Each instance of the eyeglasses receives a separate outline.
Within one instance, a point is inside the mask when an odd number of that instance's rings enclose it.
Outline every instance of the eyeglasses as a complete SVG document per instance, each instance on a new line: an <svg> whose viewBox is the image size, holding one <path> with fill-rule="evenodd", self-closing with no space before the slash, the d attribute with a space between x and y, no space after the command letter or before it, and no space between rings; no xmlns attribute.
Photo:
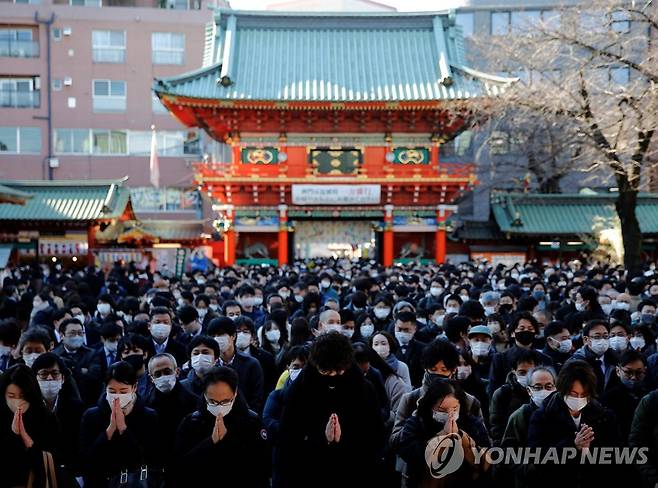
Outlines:
<svg viewBox="0 0 658 488"><path fill-rule="evenodd" d="M211 400L206 397L205 398L205 399L208 405L215 406L227 406L233 403L234 399L234 398L228 400L224 400L220 402L214 401L216 400Z"/></svg>
<svg viewBox="0 0 658 488"><path fill-rule="evenodd" d="M645 376L646 372L645 370L629 370L622 368L621 367L621 371L627 376L633 378L642 378Z"/></svg>
<svg viewBox="0 0 658 488"><path fill-rule="evenodd" d="M544 390L551 391L555 390L555 385L554 385L550 383L549 384L543 385L533 385L529 386L533 391L538 392Z"/></svg>
<svg viewBox="0 0 658 488"><path fill-rule="evenodd" d="M37 373L37 375L38 379L43 380L47 380L52 378L53 380L57 380L62 378L62 373L58 370L42 370Z"/></svg>

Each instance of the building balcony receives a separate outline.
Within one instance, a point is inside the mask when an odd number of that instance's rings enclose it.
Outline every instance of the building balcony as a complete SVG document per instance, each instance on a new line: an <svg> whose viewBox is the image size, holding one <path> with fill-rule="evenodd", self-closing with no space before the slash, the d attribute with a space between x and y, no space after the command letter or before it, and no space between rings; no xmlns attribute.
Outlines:
<svg viewBox="0 0 658 488"><path fill-rule="evenodd" d="M40 90L27 91L9 90L0 90L0 107L5 108L40 108Z"/></svg>
<svg viewBox="0 0 658 488"><path fill-rule="evenodd" d="M39 45L37 41L26 41L10 40L4 39L6 40L0 40L0 57L34 58L39 56Z"/></svg>

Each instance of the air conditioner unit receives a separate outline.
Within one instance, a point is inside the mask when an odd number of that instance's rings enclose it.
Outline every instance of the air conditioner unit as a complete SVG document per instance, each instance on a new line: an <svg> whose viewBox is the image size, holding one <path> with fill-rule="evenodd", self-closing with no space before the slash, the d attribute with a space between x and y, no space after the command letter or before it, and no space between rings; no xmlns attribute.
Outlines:
<svg viewBox="0 0 658 488"><path fill-rule="evenodd" d="M48 163L50 168L58 168L60 165L59 159L57 158L49 158Z"/></svg>
<svg viewBox="0 0 658 488"><path fill-rule="evenodd" d="M62 34L65 36L70 36L72 35L72 31L71 27L64 27L62 30Z"/></svg>
<svg viewBox="0 0 658 488"><path fill-rule="evenodd" d="M72 78L70 77L65 77L63 82L65 86L72 86Z"/></svg>

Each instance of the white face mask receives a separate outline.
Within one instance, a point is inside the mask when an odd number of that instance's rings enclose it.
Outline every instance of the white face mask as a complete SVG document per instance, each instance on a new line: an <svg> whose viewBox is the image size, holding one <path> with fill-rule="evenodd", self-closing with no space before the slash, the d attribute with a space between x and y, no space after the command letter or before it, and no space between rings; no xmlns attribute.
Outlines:
<svg viewBox="0 0 658 488"><path fill-rule="evenodd" d="M216 417L221 414L223 418L224 417L229 414L232 409L235 400L235 396L234 398L229 404L225 405L213 405L209 404L206 397L207 409L212 415Z"/></svg>
<svg viewBox="0 0 658 488"><path fill-rule="evenodd" d="M604 313L604 314L608 315L611 313L612 309L612 304L601 304L601 307Z"/></svg>
<svg viewBox="0 0 658 488"><path fill-rule="evenodd" d="M576 310L580 312L584 311L586 307L584 302L578 302L574 304L576 305L575 306Z"/></svg>
<svg viewBox="0 0 658 488"><path fill-rule="evenodd" d="M323 324L323 327L324 333L328 333L333 332L341 333L342 331L342 325L338 324Z"/></svg>
<svg viewBox="0 0 658 488"><path fill-rule="evenodd" d="M464 380L468 378L471 374L472 370L471 371L471 366L458 366L457 369L457 379L460 380Z"/></svg>
<svg viewBox="0 0 658 488"><path fill-rule="evenodd" d="M366 339L370 337L371 337L374 332L374 325L370 324L365 324L360 327L360 333L362 337Z"/></svg>
<svg viewBox="0 0 658 488"><path fill-rule="evenodd" d="M66 336L62 338L63 345L64 344L68 349L72 350L76 350L80 348L83 344L84 342L84 338L80 336L76 336L70 337Z"/></svg>
<svg viewBox="0 0 658 488"><path fill-rule="evenodd" d="M389 308L374 308L374 315L379 319L384 319L390 315L391 309Z"/></svg>
<svg viewBox="0 0 658 488"><path fill-rule="evenodd" d="M208 309L206 308L197 308L197 312L199 316L200 319L203 320L203 318L207 315Z"/></svg>
<svg viewBox="0 0 658 488"><path fill-rule="evenodd" d="M488 306L486 307L484 307L485 315L488 316L495 314L496 309L494 308L496 307Z"/></svg>
<svg viewBox="0 0 658 488"><path fill-rule="evenodd" d="M354 329L342 329L341 332L345 337L350 338L352 337L354 333Z"/></svg>
<svg viewBox="0 0 658 488"><path fill-rule="evenodd" d="M285 301L286 300L290 297L290 292L279 292L279 296Z"/></svg>
<svg viewBox="0 0 658 488"><path fill-rule="evenodd" d="M640 350L644 348L646 344L644 338L642 337L636 336L638 337L631 337L630 342L631 347L636 350Z"/></svg>
<svg viewBox="0 0 658 488"><path fill-rule="evenodd" d="M239 349L243 350L248 348L251 342L251 333L247 332L239 332L237 335L236 341L236 345Z"/></svg>
<svg viewBox="0 0 658 488"><path fill-rule="evenodd" d="M28 354L23 354L23 359L25 363L28 367L32 367L33 364L37 357L38 357L42 354L40 353L32 353Z"/></svg>
<svg viewBox="0 0 658 488"><path fill-rule="evenodd" d="M172 391L176 383L176 374L170 375L164 375L154 379L154 384L157 390L163 393L168 393Z"/></svg>
<svg viewBox="0 0 658 488"><path fill-rule="evenodd" d="M590 349L598 356L602 356L608 349L610 344L608 339L592 339L590 345Z"/></svg>
<svg viewBox="0 0 658 488"><path fill-rule="evenodd" d="M60 380L38 380L39 385L43 396L46 400L51 401L56 398L62 388L63 380L59 379Z"/></svg>
<svg viewBox="0 0 658 488"><path fill-rule="evenodd" d="M97 306L97 311L102 315L108 315L111 311L111 307L109 304L105 303L99 303Z"/></svg>
<svg viewBox="0 0 658 488"><path fill-rule="evenodd" d="M432 287L431 286L430 291L431 296L436 297L440 296L443 292L443 289L439 287Z"/></svg>
<svg viewBox="0 0 658 488"><path fill-rule="evenodd" d="M106 391L106 398L108 403L112 408L115 398L119 398L119 404L122 409L127 407L130 403L134 401L135 397L135 392L125 393L111 393Z"/></svg>
<svg viewBox="0 0 658 488"><path fill-rule="evenodd" d="M277 329L271 329L267 331L266 330L265 335L267 339L270 343L275 343L279 341L280 337L280 331Z"/></svg>
<svg viewBox="0 0 658 488"><path fill-rule="evenodd" d="M439 423L444 424L448 421L450 414L447 412L432 411L432 415L434 420ZM459 412L457 412L455 416L455 420L458 420L459 416Z"/></svg>
<svg viewBox="0 0 658 488"><path fill-rule="evenodd" d="M388 344L380 344L378 345L374 345L373 348L382 359L384 359L388 357L390 353L390 348Z"/></svg>
<svg viewBox="0 0 658 488"><path fill-rule="evenodd" d="M262 305L263 301L263 297L257 296L253 298L253 300L254 306L258 306Z"/></svg>
<svg viewBox="0 0 658 488"><path fill-rule="evenodd" d="M459 307L446 307L446 314L458 314L459 312Z"/></svg>
<svg viewBox="0 0 658 488"><path fill-rule="evenodd" d="M201 374L205 374L208 370L212 368L214 361L213 356L206 354L200 354L191 357L191 365L193 369L197 372Z"/></svg>
<svg viewBox="0 0 658 488"><path fill-rule="evenodd" d="M241 298L240 301L243 307L249 308L254 306L255 305L255 301L254 297L243 297L245 298Z"/></svg>
<svg viewBox="0 0 658 488"><path fill-rule="evenodd" d="M104 346L107 351L111 353L116 353L118 348L118 342L114 341L104 341Z"/></svg>
<svg viewBox="0 0 658 488"><path fill-rule="evenodd" d="M154 339L164 341L169 337L171 330L171 325L158 323L156 324L151 324L151 334Z"/></svg>
<svg viewBox="0 0 658 488"><path fill-rule="evenodd" d="M622 302L618 302L614 301L613 304L614 308L619 310L623 310L627 311L630 310L630 306L628 303Z"/></svg>
<svg viewBox="0 0 658 488"><path fill-rule="evenodd" d="M471 351L473 355L478 357L487 356L489 352L490 348L490 344L485 342L479 341L470 341Z"/></svg>
<svg viewBox="0 0 658 488"><path fill-rule="evenodd" d="M16 411L20 408L23 413L24 413L29 409L30 403L23 399L10 398L6 398L6 402L8 407L12 413L16 413Z"/></svg>
<svg viewBox="0 0 658 488"><path fill-rule="evenodd" d="M220 349L221 354L222 353L226 352L229 348L230 342L230 337L226 334L222 335L213 337L218 344Z"/></svg>
<svg viewBox="0 0 658 488"><path fill-rule="evenodd" d="M533 390L531 394L531 398L533 402L538 407L540 407L545 399L553 392L543 389L539 391L536 391Z"/></svg>
<svg viewBox="0 0 658 488"><path fill-rule="evenodd" d="M580 398L567 395L563 397L565 403L570 410L579 412L581 410L588 404L588 398Z"/></svg>
<svg viewBox="0 0 658 488"><path fill-rule="evenodd" d="M573 346L572 340L570 339L565 339L561 341L558 341L558 345L557 350L562 353L566 353L570 352Z"/></svg>
<svg viewBox="0 0 658 488"><path fill-rule="evenodd" d="M297 303L302 303L304 299L303 296L299 295L295 295L294 298Z"/></svg>
<svg viewBox="0 0 658 488"><path fill-rule="evenodd" d="M515 374L516 378L518 382L520 385L525 387L528 385L528 381L529 379L527 375L520 375L516 373Z"/></svg>
<svg viewBox="0 0 658 488"><path fill-rule="evenodd" d="M625 351L628 347L628 340L626 337L614 336L609 339L610 348L617 352Z"/></svg>
<svg viewBox="0 0 658 488"><path fill-rule="evenodd" d="M410 342L413 336L414 335L408 332L399 331L395 331L395 336L399 343L403 346L408 345Z"/></svg>

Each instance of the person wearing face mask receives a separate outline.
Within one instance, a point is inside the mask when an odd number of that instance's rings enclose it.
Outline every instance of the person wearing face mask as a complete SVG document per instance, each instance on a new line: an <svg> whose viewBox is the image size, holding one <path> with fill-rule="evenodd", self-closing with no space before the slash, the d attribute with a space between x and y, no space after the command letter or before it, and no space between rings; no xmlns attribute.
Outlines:
<svg viewBox="0 0 658 488"><path fill-rule="evenodd" d="M277 369L274 355L262 347L258 347L258 341L254 339L257 337L255 326L252 320L246 317L238 317L234 322L236 326L237 335L235 342L237 352L256 359L260 364L264 377L264 393L272 391L276 385L277 377Z"/></svg>
<svg viewBox="0 0 658 488"><path fill-rule="evenodd" d="M148 363L148 375L154 386L145 400L146 405L157 413L159 430L158 434L162 443L164 459L163 466L172 466L177 462L173 455L176 434L178 427L185 416L195 411L199 401L199 397L182 386L179 381L180 372L175 357L167 353L160 353L152 357ZM175 479L169 470L165 470L165 485L174 486Z"/></svg>
<svg viewBox="0 0 658 488"><path fill-rule="evenodd" d="M574 305L576 311L566 316L565 322L570 330L579 330L582 324L595 319L606 320L607 318L598 301L598 293L594 288L588 287L580 287L575 295Z"/></svg>
<svg viewBox="0 0 658 488"><path fill-rule="evenodd" d="M45 486L42 451L50 452L54 456L61 451L61 435L59 425L53 413L47 408L35 375L28 366L17 364L8 369L0 378L0 444L2 452L2 485L7 487L28 486L28 478L31 471L35 473L37 478L33 480L33 486Z"/></svg>
<svg viewBox="0 0 658 488"><path fill-rule="evenodd" d="M354 322L355 322L355 330L351 340L354 342L358 341L362 342L367 343L374 334L375 332L375 328L371 318L367 313L363 312L356 315Z"/></svg>
<svg viewBox="0 0 658 488"><path fill-rule="evenodd" d="M597 379L597 394L600 395L610 387L615 385L616 381L615 369L618 362L618 355L614 351L610 349L609 328L607 321L601 320L593 320L586 323L582 332L584 345L574 352L570 360L566 364L575 360L584 360L591 366Z"/></svg>
<svg viewBox="0 0 658 488"><path fill-rule="evenodd" d="M412 387L418 387L422 384L423 370L421 363L421 358L423 350L426 344L419 341L414 337L417 329L416 315L412 312L400 312L397 316L395 323L395 337L401 347L396 354L398 359L408 365L411 379Z"/></svg>
<svg viewBox="0 0 658 488"><path fill-rule="evenodd" d="M100 295L98 301L96 308L95 320L100 323L105 322L115 309L115 305L114 301L110 295Z"/></svg>
<svg viewBox="0 0 658 488"><path fill-rule="evenodd" d="M67 486L65 480L72 482L75 477L81 476L81 469L78 456L78 444L80 420L85 409L78 390L69 370L62 359L53 353L45 353L37 358L32 366L32 370L36 376L45 404L49 411L53 413L59 425L62 434L58 459L60 466L58 473L60 482Z"/></svg>
<svg viewBox="0 0 658 488"><path fill-rule="evenodd" d="M530 395L528 391L529 377L528 373L537 365L537 356L535 351L529 350L520 350L514 359L511 370L507 376L506 383L497 389L491 398L489 424L490 432L494 445L499 445L504 433L510 415L523 405L530 401Z"/></svg>
<svg viewBox="0 0 658 488"><path fill-rule="evenodd" d="M146 368L146 364L149 358L153 356L155 353L152 343L148 338L136 333L131 333L122 337L117 346L117 352L119 360L127 362L132 366L136 373L137 377L137 392L142 398L146 397L152 385L149 380Z"/></svg>
<svg viewBox="0 0 658 488"><path fill-rule="evenodd" d="M280 455L279 451L281 442L280 435L280 422L284 407L286 391L297 379L308 361L308 347L304 346L294 346L288 350L286 361L287 365L286 370L281 376L280 385L268 395L262 415L264 425L267 430L272 447L272 488L284 488L281 483L280 462Z"/></svg>
<svg viewBox="0 0 658 488"><path fill-rule="evenodd" d="M186 348L190 341L195 337L204 333L204 331L197 311L192 305L184 305L186 306L179 307L176 314L183 331L184 332L177 336L177 340Z"/></svg>
<svg viewBox="0 0 658 488"><path fill-rule="evenodd" d="M82 467L85 487L103 487L113 483L118 483L123 470L139 477L142 466L147 466L149 482L155 481L162 463L161 448L158 434L158 420L156 412L145 405L144 399L137 393L137 376L133 367L125 361L120 361L110 366L107 373L105 394L99 399L97 405L88 409L82 417L80 429L80 463Z"/></svg>
<svg viewBox="0 0 658 488"><path fill-rule="evenodd" d="M468 346L470 350L470 355L474 363L474 370L480 378L484 379L485 384L488 377L492 360L496 352L493 346L493 335L489 327L484 325L470 327L467 334Z"/></svg>
<svg viewBox="0 0 658 488"><path fill-rule="evenodd" d="M556 320L548 324L544 329L544 335L546 342L544 347L541 352L550 357L553 363L553 367L558 374L564 363L570 358L573 348L573 344L571 339L571 335L564 322Z"/></svg>
<svg viewBox="0 0 658 488"><path fill-rule="evenodd" d="M489 418L489 409L490 399L486 391L486 382L482 380L477 368L477 364L469 352L464 350L459 350L460 358L455 377L457 381L464 392L476 398L479 402L485 424Z"/></svg>
<svg viewBox="0 0 658 488"><path fill-rule="evenodd" d="M256 305L256 293L254 288L249 285L245 284L240 286L236 292L236 299L243 309L242 314L247 316L257 323L262 320L265 314L260 305Z"/></svg>
<svg viewBox="0 0 658 488"><path fill-rule="evenodd" d="M187 355L184 346L174 338L172 336L172 331L173 323L171 314L168 308L162 307L152 307L150 313L149 330L153 347L157 354L165 352L171 354L176 358L177 362L182 364L187 361Z"/></svg>
<svg viewBox="0 0 658 488"><path fill-rule="evenodd" d="M517 354L524 349L533 349L534 341L539 330L538 324L534 316L529 312L518 312L513 317L508 329L508 334L514 342L513 346L503 352L496 353L492 361L487 390L490 395L506 381L507 375L512 368L512 364ZM552 366L552 362L551 358L536 350L538 364L548 366Z"/></svg>
<svg viewBox="0 0 658 488"><path fill-rule="evenodd" d="M481 418L469 414L462 391L449 382L438 382L431 385L426 393L419 401L416 414L408 418L404 425L396 451L406 463L405 474L406 487L413 488L424 486L432 486L434 479L431 474L424 454L429 439L455 434L464 452L470 452L474 449L490 447L491 443L485 425ZM485 475L486 463L475 464L468 456L458 469L442 478L447 486L469 486L474 478L481 479Z"/></svg>
<svg viewBox="0 0 658 488"><path fill-rule="evenodd" d="M21 334L18 349L20 351L21 357L20 361L30 368L38 356L50 351L54 348L54 344L48 330L42 327L35 326L30 328Z"/></svg>
<svg viewBox="0 0 658 488"><path fill-rule="evenodd" d="M41 325L51 323L50 314L52 313L53 309L50 296L46 293L42 293L35 295L32 302L32 309L30 315L30 325Z"/></svg>
<svg viewBox="0 0 658 488"><path fill-rule="evenodd" d="M380 463L380 455L385 433L375 390L355 363L353 349L348 339L341 334L330 333L318 336L311 346L309 362L287 390L286 401L280 424L281 454L281 484L288 488L300 488L309 486L310 479L314 487L323 488L339 486L368 486ZM322 470L322 476L318 475L318 459L327 466L336 466L341 468Z"/></svg>
<svg viewBox="0 0 658 488"><path fill-rule="evenodd" d="M90 370L94 351L83 344L84 338L84 332L81 323L76 319L66 319L61 322L59 331L62 341L52 352L61 357L72 375L80 391L81 396L86 405L91 404L97 400L98 388L92 373L90 376Z"/></svg>
<svg viewBox="0 0 658 488"><path fill-rule="evenodd" d="M100 344L101 340L99 330L102 322L92 321L87 311L87 306L81 303L77 303L70 306L68 311L72 318L78 319L83 325L83 329L85 333L85 343L88 347L95 348Z"/></svg>
<svg viewBox="0 0 658 488"><path fill-rule="evenodd" d="M436 382L454 382L460 362L460 354L457 348L451 342L437 338L425 347L422 357L422 365L424 369L423 381L421 386L404 395L400 401L396 414L390 440L391 447L395 450L399 444L400 437L406 421L416 409L419 399L425 395L431 385ZM464 392L466 409L469 414L483 419L482 411L480 402L472 395Z"/></svg>
<svg viewBox="0 0 658 488"><path fill-rule="evenodd" d="M374 334L370 339L369 344L372 348L379 356L383 360L389 365L409 388L411 388L411 381L408 366L397 358L396 354L399 347L398 342L388 332L382 331Z"/></svg>
<svg viewBox="0 0 658 488"><path fill-rule="evenodd" d="M517 449L527 446L528 431L531 415L541 407L546 398L550 396L555 390L556 380L556 374L553 368L540 366L529 371L527 388L531 401L524 404L510 415L500 444L501 448ZM496 474L496 480L501 487L501 482L508 479L507 474L514 475L514 487L519 488L529 488L533 485L527 482L535 476L535 463L511 463L501 467ZM513 482L509 479L508 483Z"/></svg>
<svg viewBox="0 0 658 488"><path fill-rule="evenodd" d="M218 360L218 366L227 366L233 368L238 373L240 388L249 407L258 413L262 412L264 397L264 374L260 364L255 358L246 355L237 351L235 344L237 337L237 330L236 323L225 317L219 317L210 322L207 333L217 341L220 352Z"/></svg>
<svg viewBox="0 0 658 488"><path fill-rule="evenodd" d="M190 368L186 378L181 381L181 385L197 396L201 395L203 387L203 379L208 371L215 366L220 354L220 347L215 339L206 335L198 335L188 345L188 356L190 357L189 366Z"/></svg>
<svg viewBox="0 0 658 488"><path fill-rule="evenodd" d="M392 319L391 315L393 304L391 297L387 294L379 294L373 301L374 304L370 314L374 327L376 331L385 330L386 332Z"/></svg>
<svg viewBox="0 0 658 488"><path fill-rule="evenodd" d="M200 294L196 296L194 303L197 312L199 320L201 324L203 330L205 331L209 322L217 316L209 307L210 303L210 298L204 294Z"/></svg>
<svg viewBox="0 0 658 488"><path fill-rule="evenodd" d="M97 348L93 353L90 361L89 374L93 382L97 385L95 397L96 399L101 393L100 389L107 372L109 366L118 360L118 344L122 336L122 328L114 323L110 322L102 325L99 330L101 338L101 347Z"/></svg>
<svg viewBox="0 0 658 488"><path fill-rule="evenodd" d="M617 385L607 390L601 397L601 403L615 413L622 439L627 439L629 434L634 414L642 397L646 395L649 391L645 384L647 369L646 359L642 353L632 350L627 350L621 356L615 372L619 380Z"/></svg>
<svg viewBox="0 0 658 488"><path fill-rule="evenodd" d="M214 486L220 478L222 485L264 488L269 486L271 460L267 433L258 415L249 409L241 393L236 372L229 367L215 367L210 370L204 380L202 395L196 410L183 419L177 433L174 455L177 460L175 476L179 479L175 486Z"/></svg>
<svg viewBox="0 0 658 488"><path fill-rule="evenodd" d="M613 413L596 400L597 380L592 368L586 361L574 360L566 363L562 368L556 380L556 392L546 398L539 409L532 414L528 430L528 448L575 448L579 457L582 450L620 445L621 440L618 435L617 424ZM578 486L609 486L612 480L618 480L619 466L615 465L576 463L563 463L535 464L535 475L532 479L531 486L543 488L555 487L555 480L560 480L561 486L573 487ZM586 480L582 484L576 480Z"/></svg>
<svg viewBox="0 0 658 488"><path fill-rule="evenodd" d="M645 300L640 302L637 308L639 315L639 320L638 324L647 326L651 328L655 327L656 321L656 305L653 301Z"/></svg>

